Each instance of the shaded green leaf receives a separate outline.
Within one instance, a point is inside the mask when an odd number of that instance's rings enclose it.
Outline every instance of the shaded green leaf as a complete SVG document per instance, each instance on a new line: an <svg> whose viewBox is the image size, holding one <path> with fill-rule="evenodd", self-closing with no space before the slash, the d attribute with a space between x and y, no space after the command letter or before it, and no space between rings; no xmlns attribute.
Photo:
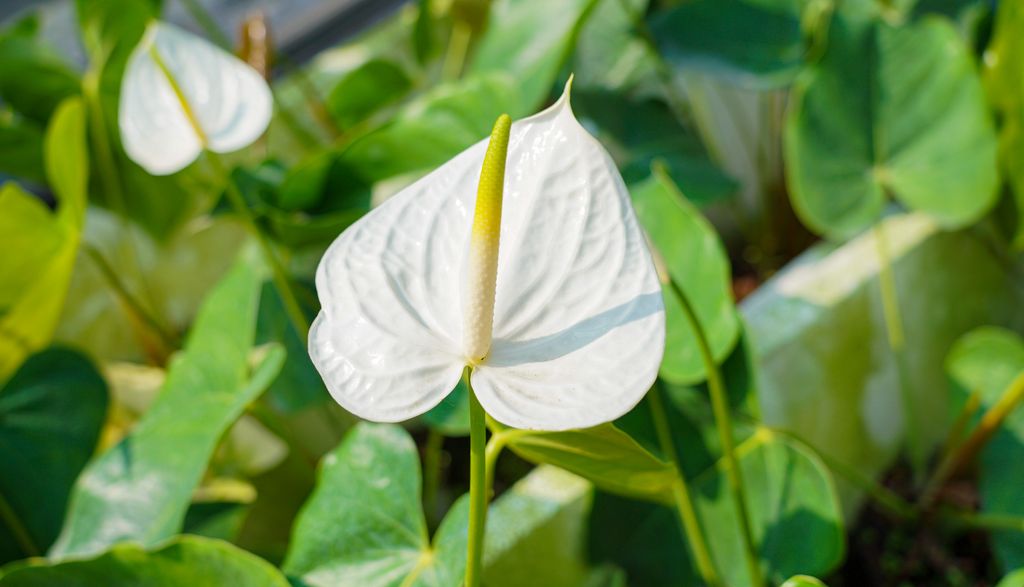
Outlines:
<svg viewBox="0 0 1024 587"><path fill-rule="evenodd" d="M821 61L810 67L795 85L786 122L785 141L788 180L795 209L808 227L831 236L848 237L877 221L889 195L911 208L927 213L945 227L960 227L975 221L995 203L997 181L996 138L973 61L956 31L940 18L926 18L900 27L840 11L831 21L827 49Z"/></svg>
<svg viewBox="0 0 1024 587"><path fill-rule="evenodd" d="M43 131L30 121L0 116L0 173L6 173L22 179L42 184L46 182L43 154Z"/></svg>
<svg viewBox="0 0 1024 587"><path fill-rule="evenodd" d="M33 26L15 26L0 33L0 99L20 114L42 125L46 124L57 107L64 99L79 93L80 83L77 74L37 36Z"/></svg>
<svg viewBox="0 0 1024 587"><path fill-rule="evenodd" d="M632 187L631 194L639 220L664 261L669 275L686 295L709 343L713 357L719 362L729 355L738 340L740 325L732 300L730 266L725 250L713 227L681 193L662 168L656 167L650 179ZM692 384L705 379L706 375L695 332L678 298L670 287L662 287L666 310L666 346L660 374L664 378L675 383Z"/></svg>
<svg viewBox="0 0 1024 587"><path fill-rule="evenodd" d="M40 587L58 585L65 587L88 587L99 585L110 587L164 587L186 585L197 587L214 587L232 585L251 587L288 587L288 581L274 566L259 558L226 542L195 536L182 536L150 552L134 544L119 545L94 558L49 564L40 558L6 568L0 582L2 587Z"/></svg>
<svg viewBox="0 0 1024 587"><path fill-rule="evenodd" d="M49 555L55 558L95 554L120 541L131 540L150 547L180 531L192 495L222 434L279 373L285 354L279 346L271 347L250 374L249 356L254 337L259 287L256 271L241 262L218 285L203 304L182 353L173 360L159 397L127 437L89 465L76 484L64 529Z"/></svg>
<svg viewBox="0 0 1024 587"><path fill-rule="evenodd" d="M416 447L408 433L398 426L361 423L352 430L338 447L323 459L316 489L297 518L291 543L283 567L288 574L300 577L304 585L314 586L456 586L461 583L465 567L469 499L460 499L449 511L431 543L422 509L420 468Z"/></svg>
<svg viewBox="0 0 1024 587"><path fill-rule="evenodd" d="M790 82L802 65L805 51L801 22L800 2L793 0L770 2L762 0L695 0L675 5L650 17L650 29L661 53L676 66L683 68L696 68L728 76L744 84L764 87L781 85Z"/></svg>
<svg viewBox="0 0 1024 587"><path fill-rule="evenodd" d="M72 484L95 450L106 415L108 401L106 384L93 365L83 356L71 350L54 348L30 356L0 391L0 459L4 464L4 475L0 476L0 497L13 521L0 514L0 563L42 553L55 541L60 530Z"/></svg>
<svg viewBox="0 0 1024 587"><path fill-rule="evenodd" d="M460 379L455 389L450 393L436 406L422 416L423 421L431 428L446 436L456 437L469 435L469 402L468 389L464 379Z"/></svg>
<svg viewBox="0 0 1024 587"><path fill-rule="evenodd" d="M475 75L503 72L518 80L523 104L527 109L535 109L550 94L557 75L573 47L580 28L596 4L598 0L566 0L558 5L558 10L552 10L547 0L496 0L490 10L487 27L469 67L470 74Z"/></svg>

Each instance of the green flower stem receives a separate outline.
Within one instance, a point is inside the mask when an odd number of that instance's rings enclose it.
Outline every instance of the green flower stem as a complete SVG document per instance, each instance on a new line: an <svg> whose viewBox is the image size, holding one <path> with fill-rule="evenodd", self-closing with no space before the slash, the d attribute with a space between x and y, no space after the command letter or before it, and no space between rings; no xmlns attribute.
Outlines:
<svg viewBox="0 0 1024 587"><path fill-rule="evenodd" d="M899 391L903 407L907 442L911 463L916 475L920 475L924 470L926 458L919 434L909 383L906 365L905 338L887 236L882 222L876 222L873 228L874 237L880 262L879 283L884 317L890 349L895 360Z"/></svg>
<svg viewBox="0 0 1024 587"><path fill-rule="evenodd" d="M686 293L669 277L668 284L679 301L695 335L705 368L716 425L726 463L726 469L730 490L737 513L744 549L745 558L752 584L757 587L765 584L758 560L756 545L753 536L742 474L736 454L730 413L727 396L718 366L714 359L704 330Z"/></svg>
<svg viewBox="0 0 1024 587"><path fill-rule="evenodd" d="M484 546L489 488L488 478L493 478L493 473L488 475L486 440L486 415L473 390L470 377L471 369L467 366L465 374L468 390L470 409L470 508L468 549L465 582L465 587L479 587L481 583L483 550Z"/></svg>
<svg viewBox="0 0 1024 587"><path fill-rule="evenodd" d="M673 493L680 522L695 560L697 568L703 582L710 587L717 587L722 585L709 552L705 538L691 498L687 482L678 458L661 395L660 388L656 385L646 396L662 452L676 470L676 481L673 485Z"/></svg>
<svg viewBox="0 0 1024 587"><path fill-rule="evenodd" d="M424 471L424 481L423 500L424 508L429 520L433 515L436 509L437 499L442 463L442 451L444 439L444 435L433 429L429 429L424 449L423 467Z"/></svg>
<svg viewBox="0 0 1024 587"><path fill-rule="evenodd" d="M307 341L309 332L309 324L290 283L286 270L278 258L267 236L259 226L252 214L233 178L217 153L207 151L208 157L217 175L225 178L226 184L225 192L229 201L236 212L242 219L258 242L264 257L271 269L273 283L282 299L285 310L293 327L299 335L302 341Z"/></svg>
<svg viewBox="0 0 1024 587"><path fill-rule="evenodd" d="M457 18L453 23L448 45L442 67L442 79L446 81L452 81L460 79L472 36L472 30L469 24Z"/></svg>

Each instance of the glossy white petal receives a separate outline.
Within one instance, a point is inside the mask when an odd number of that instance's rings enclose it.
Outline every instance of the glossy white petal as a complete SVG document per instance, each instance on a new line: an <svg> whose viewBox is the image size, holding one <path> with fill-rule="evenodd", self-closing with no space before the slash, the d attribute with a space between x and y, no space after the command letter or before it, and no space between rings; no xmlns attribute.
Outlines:
<svg viewBox="0 0 1024 587"><path fill-rule="evenodd" d="M659 283L625 188L608 154L573 118L566 96L550 109L512 125L506 171L499 254L493 342L490 355L473 371L473 386L482 405L493 418L513 427L556 430L589 426L615 419L641 400L656 376L664 345L664 316ZM452 388L467 359L461 338L470 227L486 141L482 141L375 209L337 238L323 258L316 279L323 310L310 339L311 355L335 398L348 409L367 418L394 421L412 417L437 403Z"/></svg>
<svg viewBox="0 0 1024 587"><path fill-rule="evenodd" d="M132 159L154 175L172 174L194 161L204 147L219 152L233 151L251 144L265 131L272 113L272 97L269 87L256 71L240 60L203 39L170 25L153 22L129 59L121 89L119 118L122 140L126 151ZM202 134L198 134L169 80L154 56L155 51L181 91Z"/></svg>

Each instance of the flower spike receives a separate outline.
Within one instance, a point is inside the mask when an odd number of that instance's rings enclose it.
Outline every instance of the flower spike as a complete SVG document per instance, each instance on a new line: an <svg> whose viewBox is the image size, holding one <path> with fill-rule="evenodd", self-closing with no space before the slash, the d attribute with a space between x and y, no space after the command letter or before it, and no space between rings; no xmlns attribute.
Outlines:
<svg viewBox="0 0 1024 587"><path fill-rule="evenodd" d="M489 352L492 340L494 310L505 169L511 123L511 119L506 113L498 118L493 129L484 159L479 182L469 246L468 284L464 322L464 342L468 362L474 366L483 360Z"/></svg>

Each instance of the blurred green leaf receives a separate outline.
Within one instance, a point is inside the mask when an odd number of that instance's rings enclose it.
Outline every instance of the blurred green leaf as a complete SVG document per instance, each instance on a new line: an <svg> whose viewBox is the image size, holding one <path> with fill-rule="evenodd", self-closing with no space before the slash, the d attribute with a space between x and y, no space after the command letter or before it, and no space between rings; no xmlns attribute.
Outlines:
<svg viewBox="0 0 1024 587"><path fill-rule="evenodd" d="M536 109L551 92L557 76L570 54L580 29L598 0L563 0L555 11L547 0L496 0L491 7L485 32L476 48L469 70L470 75L477 75L503 72L518 80L521 98L527 110ZM510 112L514 119L518 117Z"/></svg>
<svg viewBox="0 0 1024 587"><path fill-rule="evenodd" d="M59 104L65 99L80 92L80 82L78 76L58 55L43 43L36 33L37 24L16 24L0 33L0 99L20 114L42 125L46 124Z"/></svg>
<svg viewBox="0 0 1024 587"><path fill-rule="evenodd" d="M468 389L464 379L460 379L454 390L450 393L436 406L422 416L423 421L431 428L446 436L452 437L469 436L469 402Z"/></svg>
<svg viewBox="0 0 1024 587"><path fill-rule="evenodd" d="M257 323L256 344L278 342L283 345L287 353L287 358L279 376L273 382L267 392L267 398L274 407L286 414L300 411L310 406L327 401L330 397L319 375L309 357L306 341L302 339L287 316L280 295L271 282L263 282ZM311 319L315 314L315 308L305 307L306 313ZM308 299L315 299L315 292L309 291Z"/></svg>
<svg viewBox="0 0 1024 587"><path fill-rule="evenodd" d="M181 536L149 552L134 544L118 545L94 558L55 563L37 559L7 567L0 581L0 587L40 587L58 585L62 587L92 587L98 585L109 587L162 587L188 585L196 587L212 587L232 585L258 587L288 587L288 581L273 565L226 542L197 536Z"/></svg>
<svg viewBox="0 0 1024 587"><path fill-rule="evenodd" d="M289 575L300 577L303 585L316 586L355 585L366 587L404 585L451 587L461 584L465 566L468 514L468 499L459 499L447 514L431 543L421 505L420 467L416 446L406 432L399 426L361 423L354 428L337 448L323 459L317 487L296 521L291 545L283 567Z"/></svg>
<svg viewBox="0 0 1024 587"><path fill-rule="evenodd" d="M0 188L0 231L25 254L4 255L0 263L0 381L10 374L30 352L40 349L48 343L56 327L67 292L83 222L87 197L86 192L88 161L85 149L85 132L84 111L80 99L70 98L58 108L48 129L45 140L45 151L47 176L56 196L58 210L54 214L39 200L12 184Z"/></svg>
<svg viewBox="0 0 1024 587"><path fill-rule="evenodd" d="M650 179L631 188L633 200L640 222L663 259L669 274L686 295L703 330L715 359L722 362L729 354L738 340L740 325L732 300L730 266L725 250L713 227L685 197L660 166L656 166ZM660 373L663 378L674 383L691 384L705 379L706 375L695 333L675 293L668 287L662 287L666 310L666 348Z"/></svg>
<svg viewBox="0 0 1024 587"><path fill-rule="evenodd" d="M6 173L22 179L45 185L46 179L43 154L43 143L44 135L42 130L29 120L0 116L0 173Z"/></svg>
<svg viewBox="0 0 1024 587"><path fill-rule="evenodd" d="M235 541L249 511L249 504L230 501L192 503L188 510L183 525L183 533L196 535L228 541Z"/></svg>
<svg viewBox="0 0 1024 587"><path fill-rule="evenodd" d="M1018 2L1001 2L997 9L992 40L985 51L984 68L984 79L989 99L1001 117L1001 125L999 131L999 151L1001 167L1007 178L1015 199L1016 213L1013 218L1015 232L1014 243L1017 248L1024 247L1024 68L1020 67L1024 60L1024 7Z"/></svg>
<svg viewBox="0 0 1024 587"><path fill-rule="evenodd" d="M826 585L816 578L805 575L799 575L790 578L783 583L781 587L826 587Z"/></svg>
<svg viewBox="0 0 1024 587"><path fill-rule="evenodd" d="M52 348L30 356L0 391L0 459L4 464L4 475L0 476L0 563L41 554L54 542L60 530L72 484L95 450L106 417L108 398L104 381L93 365L82 354L66 349Z"/></svg>
<svg viewBox="0 0 1024 587"><path fill-rule="evenodd" d="M925 212L946 227L960 227L975 221L991 207L997 195L996 139L975 66L958 33L946 22L933 16L900 27L862 16L849 16L841 9L833 18L829 28L828 47L821 61L807 69L795 85L786 122L785 141L788 180L795 209L808 227L833 237L848 237L877 221L889 195L911 208Z"/></svg>
<svg viewBox="0 0 1024 587"><path fill-rule="evenodd" d="M675 467L654 456L627 434L611 423L590 428L560 432L538 432L509 429L493 423L492 428L514 453L532 462L551 464L586 478L600 488L621 495L631 496L664 503L673 503L672 487L676 478Z"/></svg>
<svg viewBox="0 0 1024 587"><path fill-rule="evenodd" d="M619 91L628 90L644 79L649 79L655 75L656 62L649 47L636 31L636 19L641 18L647 9L650 0L620 0L612 1L600 0L581 28L572 59L572 70L574 75L573 92L574 104L581 90L601 89Z"/></svg>
<svg viewBox="0 0 1024 587"><path fill-rule="evenodd" d="M584 123L592 122L597 125L600 139L616 160L627 185L642 183L650 177L652 163L658 160L663 163L668 174L676 184L683 187L689 200L700 206L724 200L739 193L737 183L712 162L704 146L694 132L683 127L667 105L660 101L649 98L637 99L621 92L601 90L574 90L572 94L573 109ZM628 117L621 116L623 112L630 112Z"/></svg>
<svg viewBox="0 0 1024 587"><path fill-rule="evenodd" d="M371 59L348 73L338 81L332 89L327 99L327 107L331 114L344 130L363 121L382 108L398 101L412 88L412 81L403 67L394 61L382 59Z"/></svg>
<svg viewBox="0 0 1024 587"><path fill-rule="evenodd" d="M997 327L983 327L970 332L958 340L948 355L946 369L953 384L953 406L963 405L971 394L977 394L982 403L979 415L996 403L1019 377L1024 376L1024 340L1013 332ZM1020 490L1024 482L1024 473L1019 466L1024 460L1024 411L1018 406L1007 418L980 454L980 472L978 485L981 501L981 511L986 514L1024 516L1024 503L1020 498ZM1008 530L992 530L991 537L996 557L1005 572L1024 566L1024 533Z"/></svg>
<svg viewBox="0 0 1024 587"><path fill-rule="evenodd" d="M90 464L75 486L65 527L49 555L55 558L95 554L120 541L131 540L150 547L180 531L192 495L221 436L246 408L276 377L285 357L280 345L271 347L256 367L249 371L249 357L255 333L259 280L254 270L242 261L218 285L203 304L182 354L173 359L160 396L127 437Z"/></svg>
<svg viewBox="0 0 1024 587"><path fill-rule="evenodd" d="M801 23L801 2L794 0L695 0L675 5L650 17L650 29L660 51L668 61L681 68L696 68L727 76L745 85L771 87L789 83L802 66L805 53Z"/></svg>
<svg viewBox="0 0 1024 587"><path fill-rule="evenodd" d="M367 182L371 183L406 173L433 169L463 150L488 136L495 121L500 114L507 113L515 119L531 112L531 108L522 98L517 81L509 75L495 74L468 77L458 82L438 86L418 99L411 102L387 125L358 139L340 154L341 163Z"/></svg>
<svg viewBox="0 0 1024 587"><path fill-rule="evenodd" d="M1024 569L1019 569L1008 574L998 583L996 587L1024 587Z"/></svg>

